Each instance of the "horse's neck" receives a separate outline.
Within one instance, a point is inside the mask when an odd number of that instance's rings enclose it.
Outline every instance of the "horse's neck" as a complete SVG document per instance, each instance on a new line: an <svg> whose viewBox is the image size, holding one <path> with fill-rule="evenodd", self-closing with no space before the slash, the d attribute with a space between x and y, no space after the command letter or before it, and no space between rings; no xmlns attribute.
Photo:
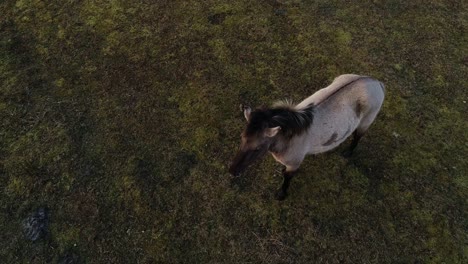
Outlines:
<svg viewBox="0 0 468 264"><path fill-rule="evenodd" d="M278 136L272 144L270 148L270 152L277 154L284 153L288 148L288 144L290 140L287 139L282 136Z"/></svg>
<svg viewBox="0 0 468 264"><path fill-rule="evenodd" d="M326 115L324 115L324 111L326 111L327 107L327 102L315 108L314 113L314 117L312 123L302 133L293 135L292 137L287 138L283 136L278 137L274 144L274 148L276 153L289 156L290 155L295 156L297 152L301 153L306 152L310 149L311 146L320 146L321 142L319 136L323 134L323 130L327 127L320 124L328 123Z"/></svg>

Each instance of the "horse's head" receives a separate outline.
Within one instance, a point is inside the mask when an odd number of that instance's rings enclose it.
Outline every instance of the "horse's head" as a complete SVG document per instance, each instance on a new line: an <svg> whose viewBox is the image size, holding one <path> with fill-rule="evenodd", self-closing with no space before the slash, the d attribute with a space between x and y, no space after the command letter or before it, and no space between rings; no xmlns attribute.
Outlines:
<svg viewBox="0 0 468 264"><path fill-rule="evenodd" d="M266 111L258 110L252 112L250 107L242 107L243 109L244 115L247 121L247 126L241 136L241 145L228 171L233 175L237 176L256 160L266 154L274 138L280 130L281 126L269 127L269 115Z"/></svg>

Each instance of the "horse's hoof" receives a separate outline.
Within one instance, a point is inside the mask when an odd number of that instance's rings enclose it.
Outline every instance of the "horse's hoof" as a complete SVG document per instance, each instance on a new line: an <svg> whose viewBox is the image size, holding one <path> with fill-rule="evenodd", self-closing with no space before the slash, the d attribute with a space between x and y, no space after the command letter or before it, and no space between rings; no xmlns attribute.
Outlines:
<svg viewBox="0 0 468 264"><path fill-rule="evenodd" d="M287 198L287 193L280 189L280 190L277 191L275 195L276 200L281 201L285 200L286 196Z"/></svg>

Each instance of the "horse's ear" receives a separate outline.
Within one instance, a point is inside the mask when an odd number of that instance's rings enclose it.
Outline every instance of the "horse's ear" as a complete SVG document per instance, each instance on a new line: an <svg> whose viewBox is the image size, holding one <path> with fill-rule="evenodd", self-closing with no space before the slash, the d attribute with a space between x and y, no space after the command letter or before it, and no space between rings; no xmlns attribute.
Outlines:
<svg viewBox="0 0 468 264"><path fill-rule="evenodd" d="M270 137L274 137L281 129L281 127L279 126L271 128L269 128L265 129L265 136Z"/></svg>
<svg viewBox="0 0 468 264"><path fill-rule="evenodd" d="M246 117L246 119L248 123L250 119L251 109L250 107L242 104L241 103L240 107L244 114L245 119Z"/></svg>

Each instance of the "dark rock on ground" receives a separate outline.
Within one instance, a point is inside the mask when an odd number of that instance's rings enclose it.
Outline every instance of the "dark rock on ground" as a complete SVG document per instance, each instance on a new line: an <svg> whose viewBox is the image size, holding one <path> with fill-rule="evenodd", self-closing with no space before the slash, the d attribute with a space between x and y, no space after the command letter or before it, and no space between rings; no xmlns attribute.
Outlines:
<svg viewBox="0 0 468 264"><path fill-rule="evenodd" d="M275 15L281 16L285 16L287 14L287 10L285 9L275 9L274 11Z"/></svg>
<svg viewBox="0 0 468 264"><path fill-rule="evenodd" d="M25 235L28 240L35 241L39 239L44 238L47 234L48 230L48 226L49 216L47 208L39 208L23 221L23 228Z"/></svg>
<svg viewBox="0 0 468 264"><path fill-rule="evenodd" d="M76 255L72 253L66 253L65 255L61 257L58 261L58 264L75 264L79 263L79 257Z"/></svg>

